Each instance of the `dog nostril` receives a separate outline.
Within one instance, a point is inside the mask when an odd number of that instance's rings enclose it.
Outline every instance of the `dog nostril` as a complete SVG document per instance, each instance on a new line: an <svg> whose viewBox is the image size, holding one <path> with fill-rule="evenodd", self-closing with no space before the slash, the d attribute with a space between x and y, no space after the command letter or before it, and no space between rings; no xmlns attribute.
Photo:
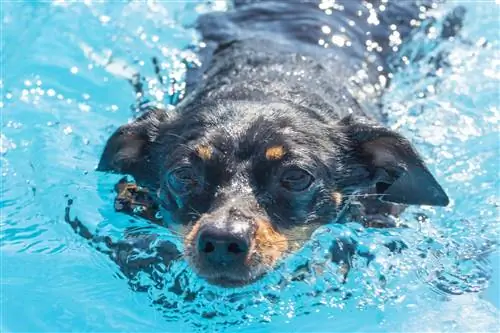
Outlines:
<svg viewBox="0 0 500 333"><path fill-rule="evenodd" d="M244 249L242 249L240 245L236 243L233 242L229 244L228 248L228 252L232 253L237 254L244 252L245 252Z"/></svg>
<svg viewBox="0 0 500 333"><path fill-rule="evenodd" d="M203 247L203 252L208 253L213 252L215 249L215 247L212 242L207 242L205 245L204 249Z"/></svg>
<svg viewBox="0 0 500 333"><path fill-rule="evenodd" d="M250 241L241 234L234 234L227 230L209 225L200 230L197 238L196 249L202 259L213 264L225 263L226 264L239 262L245 258L250 246Z"/></svg>

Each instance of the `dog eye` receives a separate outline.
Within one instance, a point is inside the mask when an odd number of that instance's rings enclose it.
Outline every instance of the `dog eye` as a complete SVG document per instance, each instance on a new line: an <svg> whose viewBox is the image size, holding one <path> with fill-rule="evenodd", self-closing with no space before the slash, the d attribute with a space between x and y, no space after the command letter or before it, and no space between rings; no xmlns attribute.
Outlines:
<svg viewBox="0 0 500 333"><path fill-rule="evenodd" d="M284 171L280 178L280 182L283 187L290 191L299 192L304 190L310 187L314 180L314 177L308 172L302 169L294 167Z"/></svg>
<svg viewBox="0 0 500 333"><path fill-rule="evenodd" d="M186 194L190 192L194 188L198 185L198 181L193 169L188 166L180 167L170 172L167 176L167 180L169 188L178 194Z"/></svg>

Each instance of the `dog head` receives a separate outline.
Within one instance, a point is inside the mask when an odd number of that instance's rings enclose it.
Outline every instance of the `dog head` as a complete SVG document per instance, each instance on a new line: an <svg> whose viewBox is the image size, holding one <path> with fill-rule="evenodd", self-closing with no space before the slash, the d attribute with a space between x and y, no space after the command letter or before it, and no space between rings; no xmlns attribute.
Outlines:
<svg viewBox="0 0 500 333"><path fill-rule="evenodd" d="M99 170L133 174L138 182L156 191L160 205L168 223L175 224L184 235L185 253L192 268L202 277L214 284L231 287L248 284L271 270L280 259L303 244L318 226L336 220L348 197L356 192L375 188L383 200L403 204L447 206L448 198L408 141L398 134L375 124L349 117L338 121L332 121L305 107L280 102L267 104L241 101L222 104L187 105L182 112L167 115L163 110L153 109L134 122L117 130L108 141L99 165Z"/></svg>

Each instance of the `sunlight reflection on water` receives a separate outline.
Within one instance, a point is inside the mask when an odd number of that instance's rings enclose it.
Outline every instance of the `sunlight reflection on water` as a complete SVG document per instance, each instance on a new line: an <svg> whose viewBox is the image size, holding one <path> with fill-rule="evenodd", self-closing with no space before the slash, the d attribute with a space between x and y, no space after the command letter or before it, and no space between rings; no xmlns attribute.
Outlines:
<svg viewBox="0 0 500 333"><path fill-rule="evenodd" d="M146 273L132 282L148 287L148 294L132 292L113 264L77 238L62 220L66 195L76 199L74 214L98 232L119 238L127 225L144 223L113 212L111 190L118 177L93 172L105 140L116 127L135 116L136 97L126 81L138 70L147 77L143 99L168 105L170 96L182 90L186 59L196 61L193 51L185 47L198 40L194 30L182 26L192 24L198 12L227 9L224 1L211 4L167 2L104 4L87 1L80 3L26 4L4 3L2 65L6 68L2 82L2 130L0 141L2 172L2 214L0 244L2 252L2 318L7 331L120 330L154 331L244 327L252 331L277 329L330 330L334 321L336 330L404 331L443 330L492 330L498 327L498 309L480 298L489 284L499 287L488 258L498 247L498 124L500 117L498 102L499 56L495 3L462 3L468 10L463 38L436 44L431 36L422 32L398 52L399 62L411 64L399 68L383 101L392 127L411 137L453 200L447 209L421 207L409 209L402 218L411 228L387 230L366 229L357 224L328 226L317 232L315 239L276 271L254 285L234 291L220 290L201 281L181 261L162 277L165 286L157 288ZM356 257L348 282L342 285L339 268L324 258L332 238L347 234L358 242L368 255ZM162 58L160 66L167 88L158 81L149 60L154 56ZM400 253L390 252L384 243L402 241L409 247ZM446 54L450 65L436 68L434 60ZM168 289L176 282L181 284L180 292ZM3 46L23 44L21 48ZM443 21L436 20L436 30Z"/></svg>

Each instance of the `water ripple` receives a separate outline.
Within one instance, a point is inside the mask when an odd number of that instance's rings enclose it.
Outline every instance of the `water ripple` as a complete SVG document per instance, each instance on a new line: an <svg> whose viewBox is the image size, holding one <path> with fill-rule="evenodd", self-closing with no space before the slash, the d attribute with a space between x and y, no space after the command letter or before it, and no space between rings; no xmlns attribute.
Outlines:
<svg viewBox="0 0 500 333"><path fill-rule="evenodd" d="M408 209L400 220L410 227L388 230L366 229L356 223L326 226L298 253L284 261L277 270L251 286L235 290L219 289L199 279L183 261L126 279L113 262L73 234L62 219L67 198L75 199L74 213L94 231L119 239L129 225L142 226L145 222L113 212L111 188L118 177L94 173L102 146L116 126L134 117L137 102L152 102L167 106L183 95L185 64L198 61L192 50L199 38L191 27L198 12L228 9L225 1L206 2L81 2L23 3L5 2L1 62L8 70L2 81L2 130L0 148L2 168L0 249L2 264L2 308L6 331L166 331L220 330L345 331L493 331L499 327L498 310L479 297L499 280L492 272L491 253L497 253L499 236L498 125L500 114L498 105L499 55L495 3L459 3L467 7L467 20L462 38L437 43L434 34L442 26L442 15L424 27L396 55L391 88L383 99L392 127L406 134L417 146L453 200L446 209L423 207ZM332 239L347 239L359 245L346 279L344 267L329 260ZM135 96L126 80L139 71L144 76L144 96ZM158 58L162 80L155 75L150 58ZM337 9L335 2L322 1L325 12ZM347 41L333 34L328 40L344 45ZM3 45L24 45L20 48L7 48Z"/></svg>

